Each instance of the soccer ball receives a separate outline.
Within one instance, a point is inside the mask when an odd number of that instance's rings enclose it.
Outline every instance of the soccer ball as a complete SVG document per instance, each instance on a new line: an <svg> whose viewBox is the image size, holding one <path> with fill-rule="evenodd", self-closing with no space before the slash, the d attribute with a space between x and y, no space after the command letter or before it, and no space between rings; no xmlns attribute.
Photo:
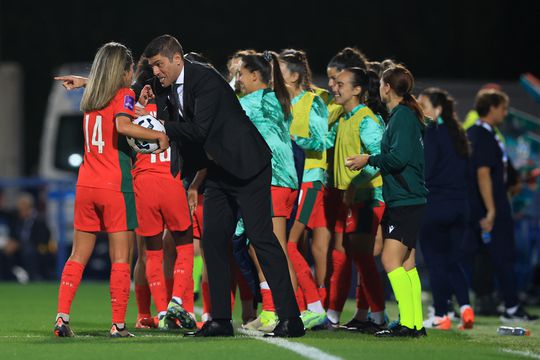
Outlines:
<svg viewBox="0 0 540 360"><path fill-rule="evenodd" d="M130 137L126 137L128 143L132 148L134 150L139 153L146 154L152 153L159 148L158 142L155 140L150 141L142 139L135 139ZM144 115L133 120L133 123L146 128L158 131L165 132L165 129L163 125L159 120L155 118L150 115Z"/></svg>

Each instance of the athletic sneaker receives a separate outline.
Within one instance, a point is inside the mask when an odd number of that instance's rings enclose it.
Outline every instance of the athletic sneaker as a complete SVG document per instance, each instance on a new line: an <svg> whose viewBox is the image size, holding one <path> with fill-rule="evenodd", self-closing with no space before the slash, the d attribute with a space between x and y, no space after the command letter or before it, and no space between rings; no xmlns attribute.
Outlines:
<svg viewBox="0 0 540 360"><path fill-rule="evenodd" d="M162 331L177 330L181 328L177 319L168 317L167 315L162 315L160 318L159 316L157 328Z"/></svg>
<svg viewBox="0 0 540 360"><path fill-rule="evenodd" d="M459 327L460 330L468 329L472 329L474 325L475 318L474 313L472 307L466 307L461 314L461 323Z"/></svg>
<svg viewBox="0 0 540 360"><path fill-rule="evenodd" d="M520 305L514 314L510 314L505 309L505 312L500 316L500 320L503 322L507 323L520 322L527 322L534 321L538 320L539 317L536 315L532 315L526 312L526 310Z"/></svg>
<svg viewBox="0 0 540 360"><path fill-rule="evenodd" d="M387 327L388 329L392 329L399 325L400 323L400 319L398 315L398 319L393 321L389 323Z"/></svg>
<svg viewBox="0 0 540 360"><path fill-rule="evenodd" d="M316 313L312 311L308 310L306 310L301 313L301 316L300 316L306 330L308 329L312 329L319 326L324 325L325 325L327 320L326 313Z"/></svg>
<svg viewBox="0 0 540 360"><path fill-rule="evenodd" d="M116 324L113 324L110 330L109 336L113 338L122 338L133 337L135 336L126 329L128 328L124 326L121 330Z"/></svg>
<svg viewBox="0 0 540 360"><path fill-rule="evenodd" d="M375 333L385 329L386 328L385 324L379 325L370 320L363 321L355 320L357 321L353 324L349 325L349 327L347 327L347 330L366 334L375 334ZM347 323L350 324L351 322Z"/></svg>
<svg viewBox="0 0 540 360"><path fill-rule="evenodd" d="M412 329L407 327L400 324L399 324L391 329L388 329L379 331L374 334L375 337L418 337L418 332L416 329Z"/></svg>
<svg viewBox="0 0 540 360"><path fill-rule="evenodd" d="M257 331L262 325L261 316L259 315L256 319L252 320L252 321L242 325L242 328L248 330Z"/></svg>
<svg viewBox="0 0 540 360"><path fill-rule="evenodd" d="M329 318L327 318L328 326L328 330L338 330L342 327L341 326L338 321L337 323L332 322Z"/></svg>
<svg viewBox="0 0 540 360"><path fill-rule="evenodd" d="M168 305L167 314L166 312L165 318L169 319L178 320L182 328L188 330L196 330L196 321L189 312L186 311L181 304L176 301L175 299L171 299Z"/></svg>
<svg viewBox="0 0 540 360"><path fill-rule="evenodd" d="M348 322L339 326L341 327L339 328L343 329L350 330L348 329L356 328L361 321L355 318L353 318Z"/></svg>
<svg viewBox="0 0 540 360"><path fill-rule="evenodd" d="M436 316L431 317L425 320L424 320L423 324L425 328L431 328L441 330L450 330L452 326L452 323L450 319L447 315L446 315L442 317Z"/></svg>
<svg viewBox="0 0 540 360"><path fill-rule="evenodd" d="M54 335L57 337L73 337L75 336L72 330L70 329L69 322L64 321L62 317L58 317L55 324L54 331Z"/></svg>
<svg viewBox="0 0 540 360"><path fill-rule="evenodd" d="M158 323L159 321L157 316L153 317L143 317L137 318L137 320L135 326L136 329L143 329L156 328L158 327Z"/></svg>
<svg viewBox="0 0 540 360"><path fill-rule="evenodd" d="M267 333L268 333L272 332L275 328L277 324L278 319L275 312L271 311L262 311L260 315L260 319L261 325L257 330Z"/></svg>

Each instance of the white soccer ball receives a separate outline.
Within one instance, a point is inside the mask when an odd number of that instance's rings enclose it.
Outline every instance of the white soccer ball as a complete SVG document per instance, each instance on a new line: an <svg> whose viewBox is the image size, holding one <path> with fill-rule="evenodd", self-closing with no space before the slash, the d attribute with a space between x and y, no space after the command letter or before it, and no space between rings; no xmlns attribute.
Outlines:
<svg viewBox="0 0 540 360"><path fill-rule="evenodd" d="M152 153L159 148L157 140L153 140L135 139L130 137L126 137L128 143L135 151L139 153L146 154ZM132 123L146 128L158 131L165 132L164 125L157 119L150 115L144 115L133 120Z"/></svg>

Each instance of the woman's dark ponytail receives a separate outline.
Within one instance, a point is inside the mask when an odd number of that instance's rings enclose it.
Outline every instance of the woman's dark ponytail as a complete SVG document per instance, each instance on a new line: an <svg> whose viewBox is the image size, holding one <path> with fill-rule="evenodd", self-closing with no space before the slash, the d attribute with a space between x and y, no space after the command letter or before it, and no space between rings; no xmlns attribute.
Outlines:
<svg viewBox="0 0 540 360"><path fill-rule="evenodd" d="M455 101L447 91L437 88L427 88L419 94L428 98L433 107L441 107L442 111L440 116L442 119L448 130L455 149L461 157L469 157L471 152L470 144L465 132L458 119L455 110Z"/></svg>
<svg viewBox="0 0 540 360"><path fill-rule="evenodd" d="M385 83L389 84L391 89L395 92L397 96L402 97L401 105L402 104L410 108L415 114L422 126L425 126L423 110L420 105L412 94L412 92L414 85L414 79L410 71L402 65L396 65L390 67L383 72L382 79Z"/></svg>
<svg viewBox="0 0 540 360"><path fill-rule="evenodd" d="M286 119L288 119L291 113L291 102L290 95L283 77L279 64L278 55L274 52L266 51L262 54L266 61L270 62L272 67L273 89L279 102L281 106Z"/></svg>

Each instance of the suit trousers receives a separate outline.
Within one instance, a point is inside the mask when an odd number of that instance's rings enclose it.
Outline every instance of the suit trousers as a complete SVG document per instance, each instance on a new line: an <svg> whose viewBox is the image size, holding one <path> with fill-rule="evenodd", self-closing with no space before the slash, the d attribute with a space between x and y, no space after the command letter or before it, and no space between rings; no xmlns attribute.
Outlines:
<svg viewBox="0 0 540 360"><path fill-rule="evenodd" d="M285 255L278 241L273 232L271 213L271 180L272 172L270 163L256 175L249 179L240 179L213 163L208 168L204 201L204 227L202 243L207 268L213 319L231 319L230 286L231 281L230 264L231 241L235 230L238 211L242 215L247 236L255 250L262 269L271 290L279 319L283 320L299 316L299 312L291 282Z"/></svg>

